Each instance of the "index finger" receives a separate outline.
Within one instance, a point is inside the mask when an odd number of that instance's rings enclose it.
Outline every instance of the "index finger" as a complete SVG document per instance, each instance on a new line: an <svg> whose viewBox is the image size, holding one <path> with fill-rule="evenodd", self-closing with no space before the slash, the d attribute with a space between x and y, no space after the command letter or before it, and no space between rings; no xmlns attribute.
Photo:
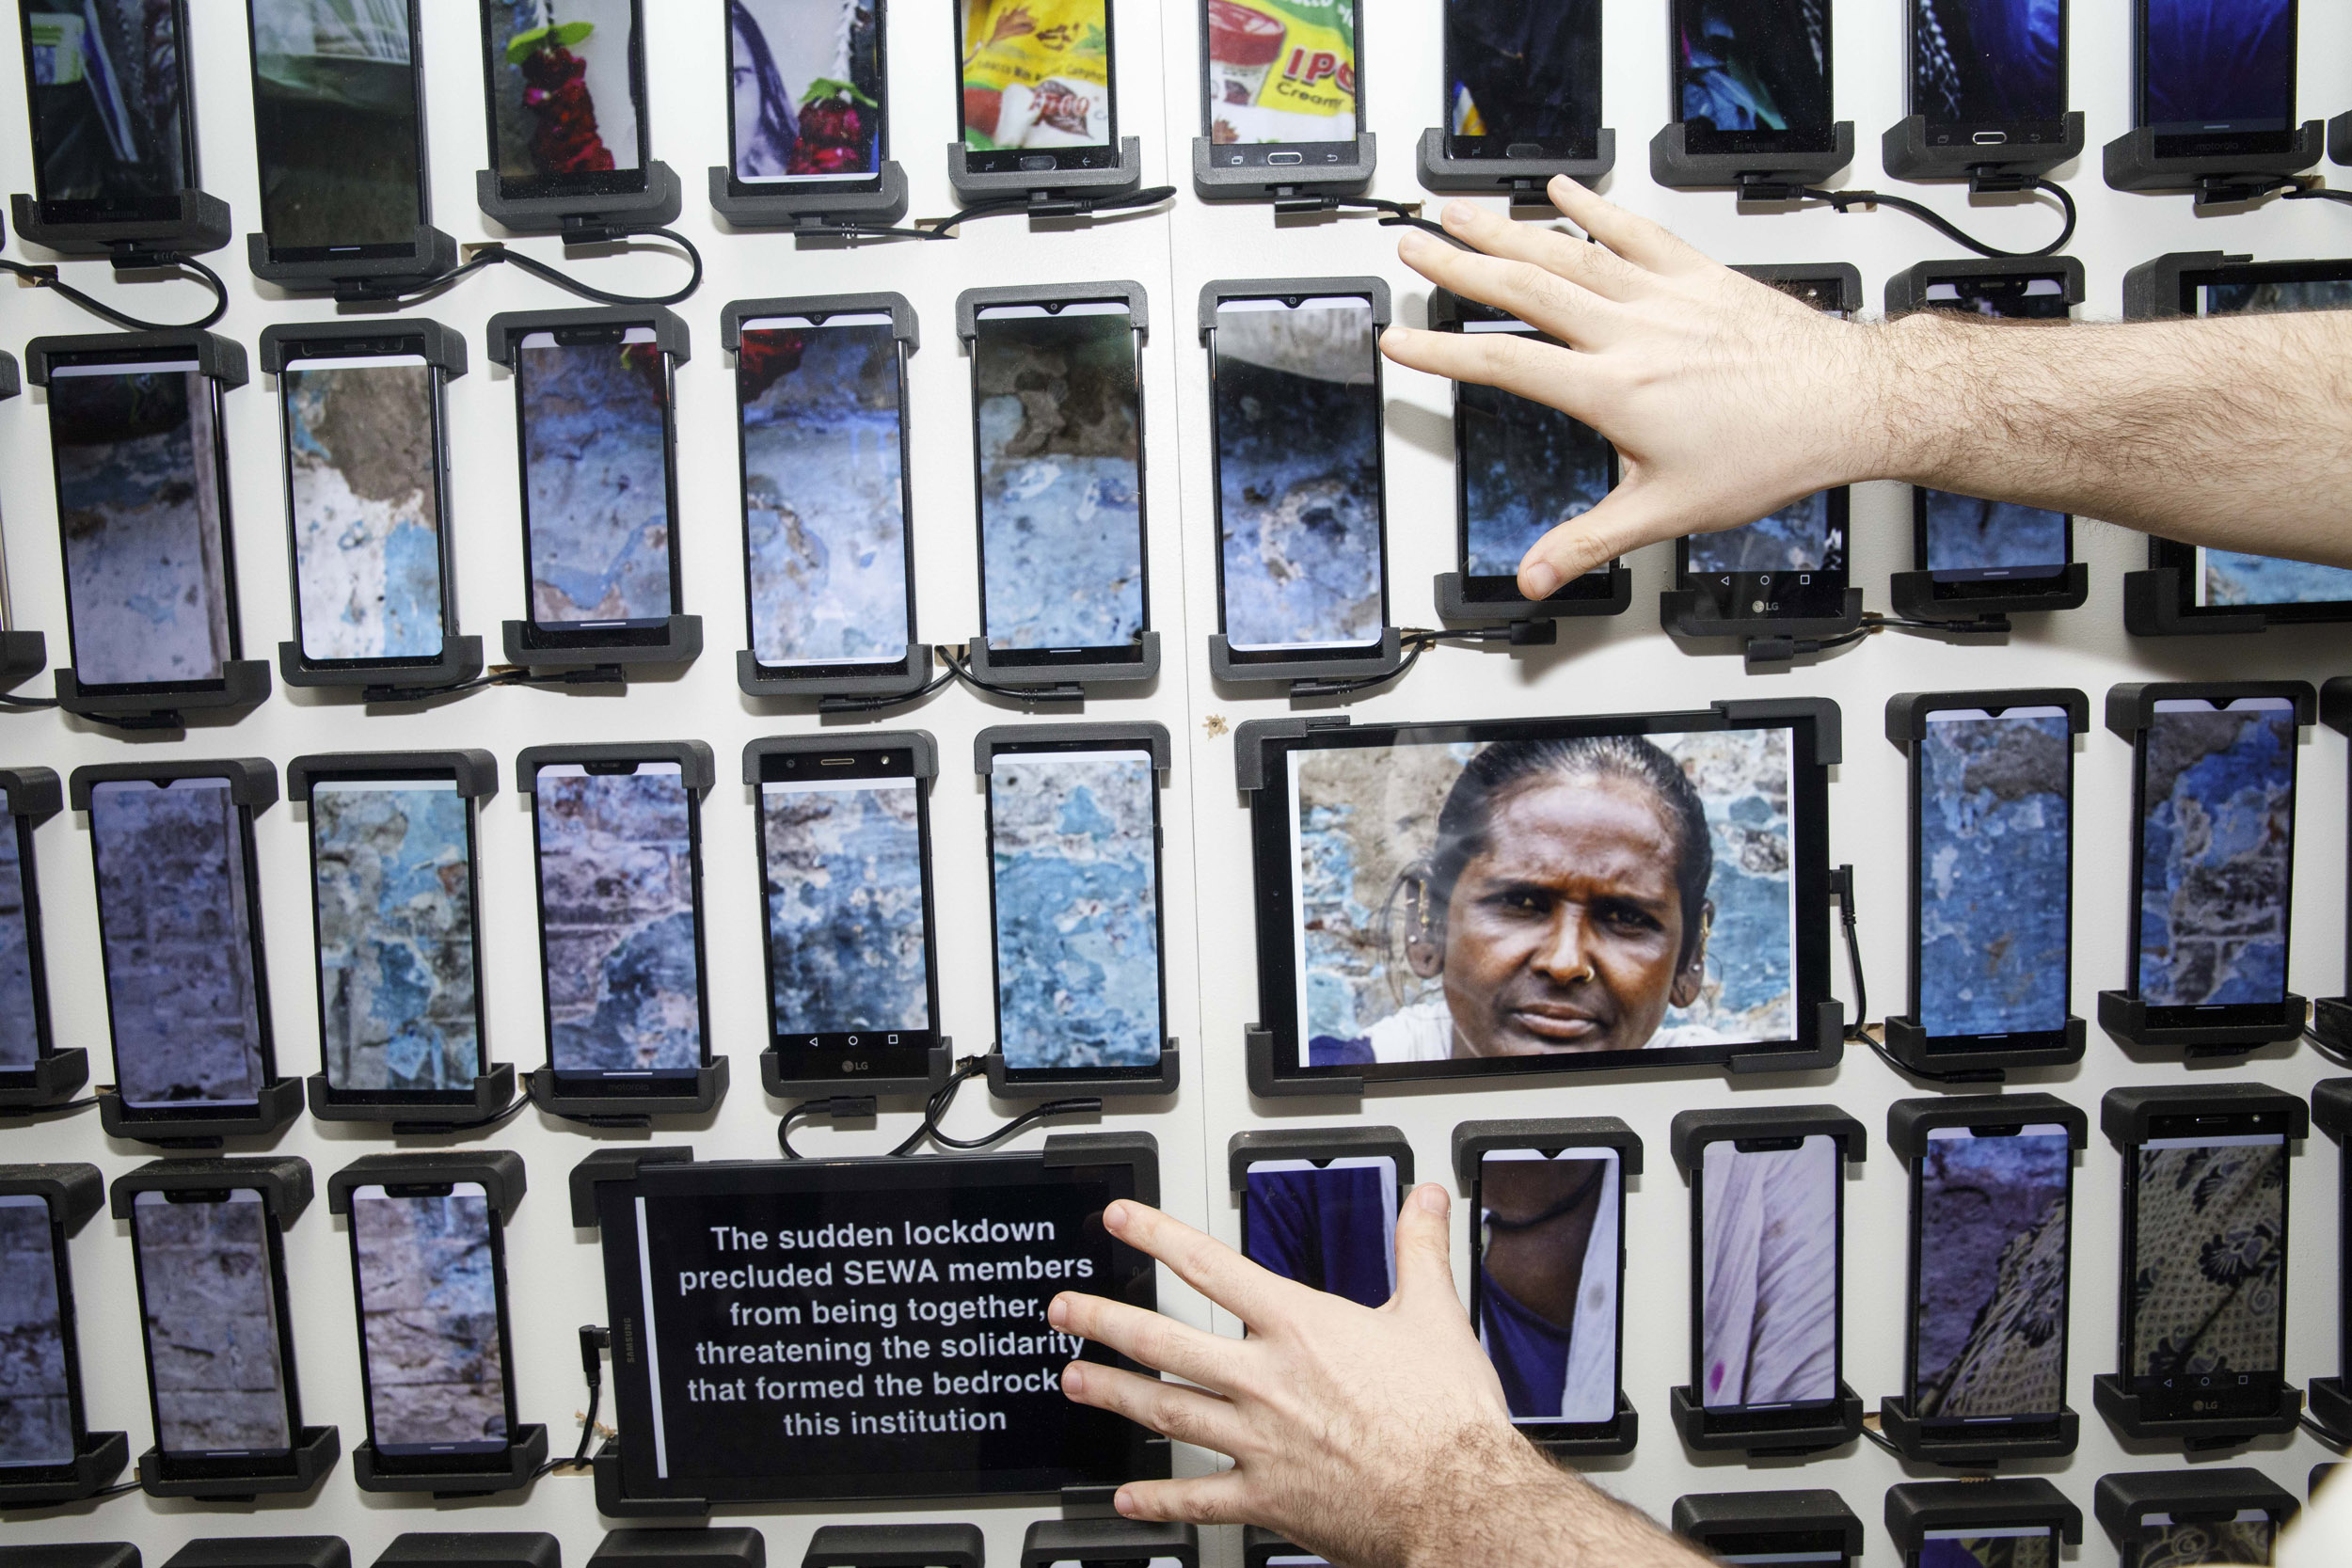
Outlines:
<svg viewBox="0 0 2352 1568"><path fill-rule="evenodd" d="M1253 1263L1225 1244L1150 1206L1123 1198L1112 1204L1105 1213L1106 1227L1120 1241L1159 1260L1193 1289L1260 1331L1286 1291L1303 1289Z"/></svg>

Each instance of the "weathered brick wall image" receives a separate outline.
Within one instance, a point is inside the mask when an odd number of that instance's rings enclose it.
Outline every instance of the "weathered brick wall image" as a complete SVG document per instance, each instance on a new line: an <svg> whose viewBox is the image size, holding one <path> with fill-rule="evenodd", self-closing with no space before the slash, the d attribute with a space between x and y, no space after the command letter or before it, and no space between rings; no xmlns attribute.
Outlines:
<svg viewBox="0 0 2352 1568"><path fill-rule="evenodd" d="M842 1033L871 1029L921 1029L930 1024L924 936L917 786L911 781L884 781L855 789L765 784L761 803L775 1027L780 1034Z"/></svg>
<svg viewBox="0 0 2352 1568"><path fill-rule="evenodd" d="M74 1447L48 1206L39 1197L0 1196L0 1465L58 1465L72 1460Z"/></svg>
<svg viewBox="0 0 2352 1568"><path fill-rule="evenodd" d="M434 471L433 370L418 365L288 371L283 374L290 495L295 532L303 652L312 659L425 657L439 654L443 644L440 524Z"/></svg>
<svg viewBox="0 0 2352 1568"><path fill-rule="evenodd" d="M168 1452L279 1449L292 1447L263 1206L255 1196L218 1203L173 1203L162 1194L140 1194L135 1226L159 1446Z"/></svg>
<svg viewBox="0 0 2352 1568"><path fill-rule="evenodd" d="M617 776L540 774L535 792L551 1062L559 1071L695 1070L702 1062L700 958L695 939L693 855L688 794L674 765L646 765L669 769Z"/></svg>
<svg viewBox="0 0 2352 1568"><path fill-rule="evenodd" d="M460 1192L444 1197L355 1197L351 1214L361 1281L361 1314L373 1439L388 1446L502 1441L507 1435L501 1348L498 1331L496 1284L486 1197Z"/></svg>
<svg viewBox="0 0 2352 1568"><path fill-rule="evenodd" d="M23 864L17 823L10 821L0 825L0 1070L29 1070L38 1059L38 1035L33 1006L33 981Z"/></svg>
<svg viewBox="0 0 2352 1568"><path fill-rule="evenodd" d="M469 1086L481 1069L468 803L449 783L375 784L321 780L312 790L311 813L325 1068L334 1087L359 1090L454 1089Z"/></svg>
<svg viewBox="0 0 2352 1568"><path fill-rule="evenodd" d="M521 352L532 618L541 626L563 626L584 621L659 620L673 613L669 555L672 546L663 417L667 389L665 360L655 343L525 347Z"/></svg>
<svg viewBox="0 0 2352 1568"><path fill-rule="evenodd" d="M253 1102L265 1079L258 1006L259 958L250 936L255 921L238 815L225 779L175 780L165 789L144 780L102 783L93 789L90 818L118 1082L125 1103L134 1106L192 1101Z"/></svg>

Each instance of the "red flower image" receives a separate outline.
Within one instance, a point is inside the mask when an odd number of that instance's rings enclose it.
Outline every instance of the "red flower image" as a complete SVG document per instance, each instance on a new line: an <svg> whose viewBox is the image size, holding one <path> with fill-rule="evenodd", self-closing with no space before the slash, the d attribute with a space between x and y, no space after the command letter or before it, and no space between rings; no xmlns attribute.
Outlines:
<svg viewBox="0 0 2352 1568"><path fill-rule="evenodd" d="M806 349L803 333L770 331L743 334L738 353L739 396L746 402L756 399L783 376L798 369Z"/></svg>
<svg viewBox="0 0 2352 1568"><path fill-rule="evenodd" d="M859 173L871 168L873 129L856 103L841 91L819 98L814 91L799 112L799 135L788 160L787 173L797 175Z"/></svg>
<svg viewBox="0 0 2352 1568"><path fill-rule="evenodd" d="M522 101L540 120L529 147L536 168L545 175L612 171L615 161L599 135L593 100L584 82L586 64L559 44L547 44L526 55L520 66L526 84Z"/></svg>

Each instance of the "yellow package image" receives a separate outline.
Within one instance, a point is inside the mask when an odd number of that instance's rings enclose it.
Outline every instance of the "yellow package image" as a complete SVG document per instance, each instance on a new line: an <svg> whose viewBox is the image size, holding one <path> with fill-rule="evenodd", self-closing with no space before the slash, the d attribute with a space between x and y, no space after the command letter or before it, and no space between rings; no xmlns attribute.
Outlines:
<svg viewBox="0 0 2352 1568"><path fill-rule="evenodd" d="M1207 0L1205 24L1208 30L1210 136L1215 144L1351 142L1358 135L1356 34L1357 0Z"/></svg>
<svg viewBox="0 0 2352 1568"><path fill-rule="evenodd" d="M976 150L1107 145L1112 136L1107 0L961 0L962 31L961 43L964 135L967 147Z"/></svg>

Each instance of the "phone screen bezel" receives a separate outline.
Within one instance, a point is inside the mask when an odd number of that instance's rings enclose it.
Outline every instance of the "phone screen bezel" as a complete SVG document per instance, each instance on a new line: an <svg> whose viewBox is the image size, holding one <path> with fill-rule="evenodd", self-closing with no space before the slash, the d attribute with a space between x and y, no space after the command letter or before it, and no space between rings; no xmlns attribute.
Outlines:
<svg viewBox="0 0 2352 1568"><path fill-rule="evenodd" d="M2150 132L2153 153L2157 158L2250 156L2283 154L2294 150L2296 139L2295 70L2299 55L2299 8L2297 0L2285 0L2289 69L2284 96L2287 112L2284 126L2275 131L2249 131L2229 128L2167 135L2149 120L2150 54L2149 11L2153 0L2132 0L2133 118L2135 127Z"/></svg>
<svg viewBox="0 0 2352 1568"><path fill-rule="evenodd" d="M553 962L548 947L545 872L546 849L535 792L532 815L533 884L542 984L542 1021L548 1053L548 1074L560 1096L606 1096L615 1100L670 1097L695 1081L698 1072L710 1067L715 1057L709 1008L710 985L703 879L700 793L686 783L682 765L673 758L649 757L617 760L601 760L556 755L546 756L539 764L538 774L578 766L593 778L634 776L649 766L675 770L687 813L700 1054L696 1069L580 1070L557 1065L552 988Z"/></svg>
<svg viewBox="0 0 2352 1568"><path fill-rule="evenodd" d="M996 871L993 784L996 760L1007 757L1074 752L1128 752L1145 760L1152 812L1152 855L1155 960L1158 981L1158 1050L1151 1063L1139 1066L1097 1066L1061 1069L1018 1068L1004 1057L1003 1079L1009 1084L1048 1087L1058 1083L1114 1081L1157 1082L1166 1073L1168 1052L1168 997L1166 868L1163 846L1165 820L1160 784L1149 744L1140 739L996 740L989 744L989 771L984 777L984 809L991 867L989 880L992 1016L1000 1053L1004 1037L1003 966L998 923L1000 899Z"/></svg>
<svg viewBox="0 0 2352 1568"><path fill-rule="evenodd" d="M1944 714L1967 721L1997 721L2012 714L2064 717L2063 710L2047 704L2028 703L1995 709L1979 705L1928 706L1919 710L1922 738L1908 745L1909 849L1909 938L1907 942L1909 990L1914 1019L1926 1029L1920 1005L1923 960L1921 930L1923 923L1922 828L1925 807L1925 736ZM2036 1051L2058 1049L2066 1046L2069 1029L2063 1022L2054 1029L2005 1031L1991 1034L1923 1035L1924 1046L1929 1053L1970 1053L1987 1051ZM2072 1012L2071 968L2074 952L2072 885L2074 852L2075 758L2071 732L2065 744L2067 820L2064 847L2068 910L2065 923L2066 955L2059 977L2061 1014Z"/></svg>
<svg viewBox="0 0 2352 1568"><path fill-rule="evenodd" d="M294 642L309 669L365 671L432 667L446 657L456 618L453 550L450 518L450 468L446 400L447 372L430 363L425 340L364 337L343 341L307 339L284 344L285 366L278 374L281 442L280 470L285 487L290 594L292 598ZM403 358L422 363L428 373L428 404L432 432L428 453L436 511L436 542L439 578L440 645L430 654L391 658L322 658L310 657L305 644L306 621L302 598L300 524L294 502L291 372L305 370L304 359Z"/></svg>
<svg viewBox="0 0 2352 1568"><path fill-rule="evenodd" d="M876 171L847 175L786 175L743 179L736 161L738 136L731 72L736 69L732 18L723 11L718 20L726 36L724 52L730 79L727 96L728 162L723 166L729 195L739 198L775 194L813 194L879 190L890 160L890 135L893 115L890 100L887 18L888 0L861 0L872 9L875 20L875 56L882 91L876 138ZM903 404L903 367L900 391Z"/></svg>
<svg viewBox="0 0 2352 1568"><path fill-rule="evenodd" d="M1521 159L1582 160L1597 157L1603 111L1599 101L1574 106L1580 123L1577 135L1566 136L1460 135L1452 132L1452 105L1441 99L1438 124L1443 128L1445 153L1448 158L1475 161ZM1603 7L1600 0L1549 0L1565 15L1560 24L1562 32L1581 22L1588 33L1591 52L1597 62L1596 80L1605 82L1605 55L1603 48ZM1440 82L1450 84L1456 78L1454 21L1456 9L1468 0L1444 0Z"/></svg>
<svg viewBox="0 0 2352 1568"><path fill-rule="evenodd" d="M1905 7L1905 86L1907 109L1923 120L1930 147L1947 147L1958 142L1988 148L1988 156L2013 155L2017 150L2061 145L2066 141L2066 110L2072 58L2069 21L2069 0L2056 0L2058 11L2058 93L2061 110L2057 118L2045 120L1942 120L1917 101L1921 0L1909 0Z"/></svg>
<svg viewBox="0 0 2352 1568"><path fill-rule="evenodd" d="M390 260L419 255L418 239L373 244L288 247L274 244L267 228L267 197L271 172L267 158L268 139L263 132L258 38L253 25L253 7L271 0L246 0L248 56L255 109L255 150L262 196L262 243L273 264ZM415 225L420 231L430 223L430 189L428 110L423 76L424 48L420 0L407 0L410 92L416 105L415 172Z"/></svg>
<svg viewBox="0 0 2352 1568"><path fill-rule="evenodd" d="M755 832L761 893L761 944L771 1044L785 1080L837 1079L852 1087L863 1078L924 1078L931 1051L941 1038L932 846L927 781L914 777L914 753L906 747L873 747L846 736L840 750L822 752L771 752L760 757L760 781L754 797L758 817ZM915 798L929 1026L919 1031L900 1030L898 1046L867 1044L861 1037L844 1034L786 1035L776 1015L775 948L769 918L770 902L776 890L769 879L766 847L766 784L794 782L785 776L804 764L820 767L844 759L852 770L835 776L847 780L907 779Z"/></svg>
<svg viewBox="0 0 2352 1568"><path fill-rule="evenodd" d="M208 692L227 689L227 665L243 659L231 491L223 390L220 381L200 369L195 347L168 347L151 349L77 349L50 355L51 372L90 367L112 369L118 373L134 369L166 372L179 367L200 385L200 394L209 400L214 435L209 452L192 439L198 464L210 462L217 499L222 606L227 634L227 651L222 676L199 680L109 683L80 681L78 689L88 695L135 695ZM62 495L64 481L58 463L60 445L56 436L54 399L50 406L53 498ZM74 599L69 573L65 595L70 652L77 639ZM60 552L64 543L64 520L58 517Z"/></svg>
<svg viewBox="0 0 2352 1568"><path fill-rule="evenodd" d="M1302 179L1310 178L1316 167L1357 164L1367 126L1365 0L1347 0L1354 13L1355 136L1343 141L1213 143L1216 104L1212 100L1210 42L1209 0L1200 0L1197 12L1199 23L1199 96L1201 141L1215 149L1215 162L1221 168L1248 168L1296 169Z"/></svg>
<svg viewBox="0 0 2352 1568"><path fill-rule="evenodd" d="M392 785L422 783L445 785L459 797L464 810L467 846L466 874L469 903L469 926L474 1000L476 1076L490 1072L485 989L483 980L479 830L475 800L460 792L454 767L426 767L411 768L374 768L346 770L319 769L310 773L312 800L307 832L314 953L315 1002L320 1022L321 1071L330 1092L376 1098L396 1097L403 1104L470 1106L476 1098L472 1085L441 1090L359 1089L334 1082L333 1058L326 1047L327 988L324 970L325 946L320 901L318 816L314 800L319 784Z"/></svg>
<svg viewBox="0 0 2352 1568"><path fill-rule="evenodd" d="M614 197L640 194L647 188L651 169L650 104L644 57L646 25L643 0L629 0L630 27L628 72L635 114L637 166L633 169L513 177L501 170L498 114L500 72L504 67L503 52L495 47L491 8L485 5L481 11L481 49L484 72L487 155L486 168L491 171L501 198L508 201L588 197Z"/></svg>
<svg viewBox="0 0 2352 1568"><path fill-rule="evenodd" d="M739 355L736 386L739 497L742 533L747 643L757 676L764 680L884 674L903 670L905 658L822 660L770 665L757 659L758 617L752 562L751 493L747 426ZM905 643L910 648L917 645L913 460L908 390L909 343L893 332L899 466L901 554L905 610ZM745 318L739 329L744 340L755 332L791 329L785 324L803 323L808 330L824 331L829 325L872 325L890 321L888 310L846 309L804 316L765 316Z"/></svg>
<svg viewBox="0 0 2352 1568"><path fill-rule="evenodd" d="M1048 148L975 149L969 145L961 88L965 65L963 29L970 0L953 0L954 16L946 36L955 58L955 81L958 88L957 136L953 145L967 174L1007 174L1117 169L1122 166L1119 106L1116 0L1098 0L1103 8L1104 38L1104 93L1108 128L1104 143Z"/></svg>
<svg viewBox="0 0 2352 1568"><path fill-rule="evenodd" d="M1103 645L988 649L989 663L999 668L1049 670L1066 665L1142 664L1145 655L1144 640L1152 628L1147 450L1142 360L1144 335L1126 302L1087 299L1075 293L1065 299L977 306L970 361L977 572L983 638L989 626L989 582L987 569L989 521L988 485L979 420L982 403L979 328L989 323L1039 319L1029 311L1042 311L1047 319L1057 318L1069 306L1114 306L1128 324L1133 371L1133 404L1136 426L1136 567L1142 612L1136 641ZM1114 311L1098 309L1088 312L1108 316Z"/></svg>
<svg viewBox="0 0 2352 1568"><path fill-rule="evenodd" d="M60 1351L74 1455L56 1465L0 1465L0 1485L75 1481L80 1459L88 1448L83 1372L80 1362L75 1304L72 1285L68 1226L61 1211L62 1198L20 1191L0 1195L0 1199L14 1207L39 1205L43 1211L49 1229L54 1285L57 1299Z"/></svg>
<svg viewBox="0 0 2352 1568"><path fill-rule="evenodd" d="M570 325L533 325L519 330L514 341L513 379L516 390L517 469L526 620L532 645L547 648L667 645L671 621L682 613L684 599L676 438L675 358L659 341L659 327L651 317L642 322L600 322ZM546 623L539 620L532 585L534 565L531 499L528 350L548 346L533 341L545 336L558 348L629 345L629 332L644 333L636 342L659 351L663 368L661 402L667 565L670 609L665 616L642 621Z"/></svg>
<svg viewBox="0 0 2352 1568"><path fill-rule="evenodd" d="M2206 1111L2182 1111L2148 1118L2146 1140L2212 1137L2278 1136L2280 1152L2279 1299L2276 1313L2280 1366L2268 1370L2235 1374L2243 1380L2239 1387L2205 1393L2193 1389L2165 1389L2157 1377L2135 1375L2134 1285L2138 1272L2138 1221L2139 1166L2147 1143L2137 1137L2122 1146L2117 1374L2127 1391L2138 1400L2142 1418L2151 1420L2275 1414L2285 1377L2287 1291L2290 1265L2291 1128L2284 1111L2235 1111L2220 1107Z"/></svg>
<svg viewBox="0 0 2352 1568"><path fill-rule="evenodd" d="M1483 1192L1486 1163L1498 1155L1533 1153L1548 1162L1568 1154L1614 1162L1616 1169L1616 1265L1614 1368L1616 1404L1622 1406L1625 1374L1624 1356L1625 1289L1627 1252L1625 1227L1625 1150L1615 1146L1578 1144L1572 1140L1557 1146L1500 1146L1481 1149L1473 1174L1470 1197L1470 1320L1474 1332L1482 1320L1484 1286L1483 1251L1479 1242L1484 1212ZM1614 1436L1620 1429L1622 1408L1613 1408L1610 1417L1600 1422L1510 1418L1514 1430L1534 1443L1605 1439Z"/></svg>
<svg viewBox="0 0 2352 1568"><path fill-rule="evenodd" d="M1844 1243L1846 1155L1843 1140L1833 1133L1776 1133L1768 1130L1747 1134L1723 1133L1695 1142L1690 1173L1692 1268L1690 1359L1692 1402L1702 1409L1709 1431L1770 1431L1776 1427L1802 1424L1837 1407L1844 1386L1843 1277L1846 1250ZM1835 1201L1834 1234L1833 1391L1822 1399L1736 1404L1705 1403L1705 1309L1707 1288L1705 1161L1708 1151L1721 1144L1742 1153L1801 1149L1814 1136L1828 1142L1831 1180ZM1620 1303L1620 1342L1623 1312Z"/></svg>
<svg viewBox="0 0 2352 1568"><path fill-rule="evenodd" d="M216 1190L145 1191L135 1194L132 1208L132 1249L143 1349L146 1357L150 1415L156 1444L152 1454L162 1480L190 1481L294 1472L303 1430L281 1224L266 1195L256 1188L231 1186ZM138 1233L138 1211L156 1202L221 1204L234 1201L238 1193L246 1193L262 1213L264 1256L279 1360L279 1388L290 1443L286 1449L225 1451L167 1449L163 1445L164 1427L154 1372L154 1348L148 1300L147 1264Z"/></svg>
<svg viewBox="0 0 2352 1568"><path fill-rule="evenodd" d="M30 36L32 8L19 0L20 37L28 117L28 149L31 153L36 205L40 223L53 227L173 220L180 215L185 195L198 189L200 182L199 154L195 115L188 0L168 0L176 49L179 87L177 116L183 152L174 193L114 205L101 198L51 198L47 194L47 170L40 142L40 119L33 73L33 42Z"/></svg>
<svg viewBox="0 0 2352 1568"><path fill-rule="evenodd" d="M52 1060L56 1053L35 860L36 837L34 817L15 815L7 830L14 833L17 847L22 924L24 931L35 1053L34 1064L19 1069L0 1069L0 1088L31 1088L38 1083L39 1064Z"/></svg>
<svg viewBox="0 0 2352 1568"><path fill-rule="evenodd" d="M355 1186L350 1195L354 1217L348 1228L366 1430L378 1469L386 1473L420 1475L475 1472L501 1467L519 1433L502 1222L498 1206L481 1182L463 1180L440 1183L393 1182ZM505 1445L469 1445L445 1452L414 1453L411 1449L439 1445L395 1445L389 1452L377 1433L365 1304L366 1298L357 1212L358 1203L454 1196L482 1196L485 1201L485 1227L491 1259L507 1437Z"/></svg>
<svg viewBox="0 0 2352 1568"><path fill-rule="evenodd" d="M1818 129L1721 130L1684 119L1680 111L1681 63L1680 40L1685 28L1686 8L1699 4L1702 0L1673 0L1668 8L1668 85L1674 124L1682 129L1685 150L1692 156L1832 152L1836 146L1835 10L1829 0L1823 0L1823 24L1826 44L1821 64L1823 101L1830 113Z"/></svg>

